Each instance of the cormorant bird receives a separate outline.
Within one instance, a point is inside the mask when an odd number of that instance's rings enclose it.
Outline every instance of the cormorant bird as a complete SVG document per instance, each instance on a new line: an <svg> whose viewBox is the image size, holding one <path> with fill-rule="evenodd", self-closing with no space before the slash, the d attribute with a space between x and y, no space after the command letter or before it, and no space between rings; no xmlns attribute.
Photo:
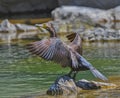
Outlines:
<svg viewBox="0 0 120 98"><path fill-rule="evenodd" d="M71 71L67 74L70 75L73 73L74 73L73 77L74 79L78 71L90 70L93 74L94 76L103 80L107 80L107 78L102 74L94 67L83 57L81 55L82 46L81 45L81 41L80 37L78 33L73 33L74 37L73 37L70 35L67 36L70 41L72 41L69 45L63 42L58 38L54 28L51 23L47 23L43 25L43 29L44 28L49 31L50 34L50 38L46 39L43 39L39 41L34 42L28 45L28 47L29 51L41 57L46 60L50 60L60 64L63 67L67 67L67 66L71 68Z"/></svg>
<svg viewBox="0 0 120 98"><path fill-rule="evenodd" d="M71 33L73 34L69 34L65 37L71 42L69 45L69 46L80 54L82 55L82 40L79 35L78 33ZM50 38L56 37L57 38L58 37L54 27L53 28L53 24L48 22L47 24L39 25L37 24L36 26L40 27L39 29L42 31L41 27L47 30L49 32L50 36Z"/></svg>

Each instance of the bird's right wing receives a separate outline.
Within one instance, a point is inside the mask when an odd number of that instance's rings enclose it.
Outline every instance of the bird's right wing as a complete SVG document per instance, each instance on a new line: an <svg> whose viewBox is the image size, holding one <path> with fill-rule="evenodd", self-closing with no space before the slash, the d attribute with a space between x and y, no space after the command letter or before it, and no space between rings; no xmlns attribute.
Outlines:
<svg viewBox="0 0 120 98"><path fill-rule="evenodd" d="M77 52L82 55L82 39L81 39L79 34L77 33L74 33L70 34L66 36L68 40L70 40L71 43L69 45L71 48Z"/></svg>
<svg viewBox="0 0 120 98"><path fill-rule="evenodd" d="M71 64L70 52L69 51L67 45L64 44L60 39L56 38L52 38L48 39L44 39L40 41L34 42L28 45L28 47L29 51L33 53L34 54L35 54L43 58L44 59L48 60L55 61L55 62L60 64L64 67Z"/></svg>

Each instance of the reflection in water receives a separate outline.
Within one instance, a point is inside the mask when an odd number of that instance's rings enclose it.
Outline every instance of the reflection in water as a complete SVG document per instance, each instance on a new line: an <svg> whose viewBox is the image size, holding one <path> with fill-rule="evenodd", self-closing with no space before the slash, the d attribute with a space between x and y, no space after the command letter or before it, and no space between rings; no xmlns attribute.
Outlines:
<svg viewBox="0 0 120 98"><path fill-rule="evenodd" d="M4 33L5 32L1 33L0 34L0 39L9 44L11 43L11 40L16 38L16 34L18 33L14 32L10 32L12 31L8 32Z"/></svg>
<svg viewBox="0 0 120 98"><path fill-rule="evenodd" d="M38 94L44 92L53 82L57 76L59 76L60 71L51 73L44 71L46 69L41 65L45 65L49 68L49 63L38 60L38 61L31 60L30 58L34 58L34 56L31 56L22 44L11 45L9 44L5 45L1 44L0 47L0 98L9 98L18 97L24 95L29 95L37 93ZM120 61L119 62L120 56L120 43L111 42L109 43L104 42L106 43L83 43L84 52L83 55L94 64L95 63L97 63L99 66L99 63L103 62L103 65L97 67L108 75L120 75L119 71L120 69L120 65L119 67ZM109 94L110 90L109 92L99 92L102 93L91 91L84 91L86 92L81 92L76 98L88 98L99 97L97 98L109 97ZM89 73L88 72L84 73L82 73L83 76L88 78L91 77L86 75L89 75L85 73ZM118 83L120 81L114 81L120 78L117 78L114 80L115 79L111 80L115 83ZM76 96L71 96L68 98L73 98ZM43 96L40 96L37 98L43 98ZM46 98L48 98L48 96L44 96ZM34 66L37 66L37 67L36 69ZM91 94L91 93L94 95L93 97ZM118 92L116 95L118 96ZM63 98L65 97L61 97L59 98ZM54 69L49 69L51 70L53 70ZM107 65L111 64L110 65L110 66ZM40 66L39 69L38 66ZM114 98L112 97L110 97L110 98ZM42 70L43 68L43 72Z"/></svg>
<svg viewBox="0 0 120 98"><path fill-rule="evenodd" d="M92 57L98 58L96 57L101 58L120 58L120 43L112 42L107 42L101 43L103 42L99 42L95 43L84 43L83 45L85 46L84 55L88 57L91 57L92 54Z"/></svg>

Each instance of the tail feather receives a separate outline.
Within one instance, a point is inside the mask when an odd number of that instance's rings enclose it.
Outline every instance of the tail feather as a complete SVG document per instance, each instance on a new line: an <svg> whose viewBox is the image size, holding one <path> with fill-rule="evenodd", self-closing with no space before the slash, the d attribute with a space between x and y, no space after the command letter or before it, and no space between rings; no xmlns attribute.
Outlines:
<svg viewBox="0 0 120 98"><path fill-rule="evenodd" d="M78 59L80 64L83 64L81 65L89 69L90 69L90 70L94 76L103 80L106 81L108 80L106 77L95 68L83 57L79 54L77 52L76 55Z"/></svg>
<svg viewBox="0 0 120 98"><path fill-rule="evenodd" d="M92 68L90 69L94 76L103 80L106 81L108 80L105 76L96 69L94 68Z"/></svg>

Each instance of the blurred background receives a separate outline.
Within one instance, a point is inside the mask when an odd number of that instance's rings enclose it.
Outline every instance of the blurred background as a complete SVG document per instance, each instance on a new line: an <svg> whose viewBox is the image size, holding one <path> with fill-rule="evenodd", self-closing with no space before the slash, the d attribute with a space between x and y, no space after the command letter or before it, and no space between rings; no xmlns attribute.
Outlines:
<svg viewBox="0 0 120 98"><path fill-rule="evenodd" d="M51 11L55 9L57 7L63 6L64 5L68 5L83 6L97 8L104 9L108 9L113 8L119 5L120 5L120 1L118 0L91 0L93 1L89 0L83 0L85 1L81 0L45 0L47 1L43 0L16 0L18 1L14 0L0 0L0 17L1 21L3 19L26 19L27 22L29 19L38 18L38 19L41 18L51 18Z"/></svg>
<svg viewBox="0 0 120 98"><path fill-rule="evenodd" d="M98 98L96 97L102 98L106 97L113 98L119 98L120 90L120 41L120 0L0 0L0 98L44 98L50 98L45 94L48 87L54 82L56 78L69 72L70 68L62 68L57 64L52 62L46 61L40 58L30 54L26 48L26 44L49 37L49 33L45 30L41 31L35 24L42 24L47 22L51 22L62 41L67 42L66 35L72 32L78 32L83 40L83 56L97 68L101 72L108 77L110 83L113 83L117 85L117 88L110 91L109 89L105 91L93 91L89 93L82 92L76 97L81 98L81 96L85 98ZM80 72L77 76L77 80L82 79L100 81L93 76L88 70L84 72ZM67 98L64 95L63 98Z"/></svg>

